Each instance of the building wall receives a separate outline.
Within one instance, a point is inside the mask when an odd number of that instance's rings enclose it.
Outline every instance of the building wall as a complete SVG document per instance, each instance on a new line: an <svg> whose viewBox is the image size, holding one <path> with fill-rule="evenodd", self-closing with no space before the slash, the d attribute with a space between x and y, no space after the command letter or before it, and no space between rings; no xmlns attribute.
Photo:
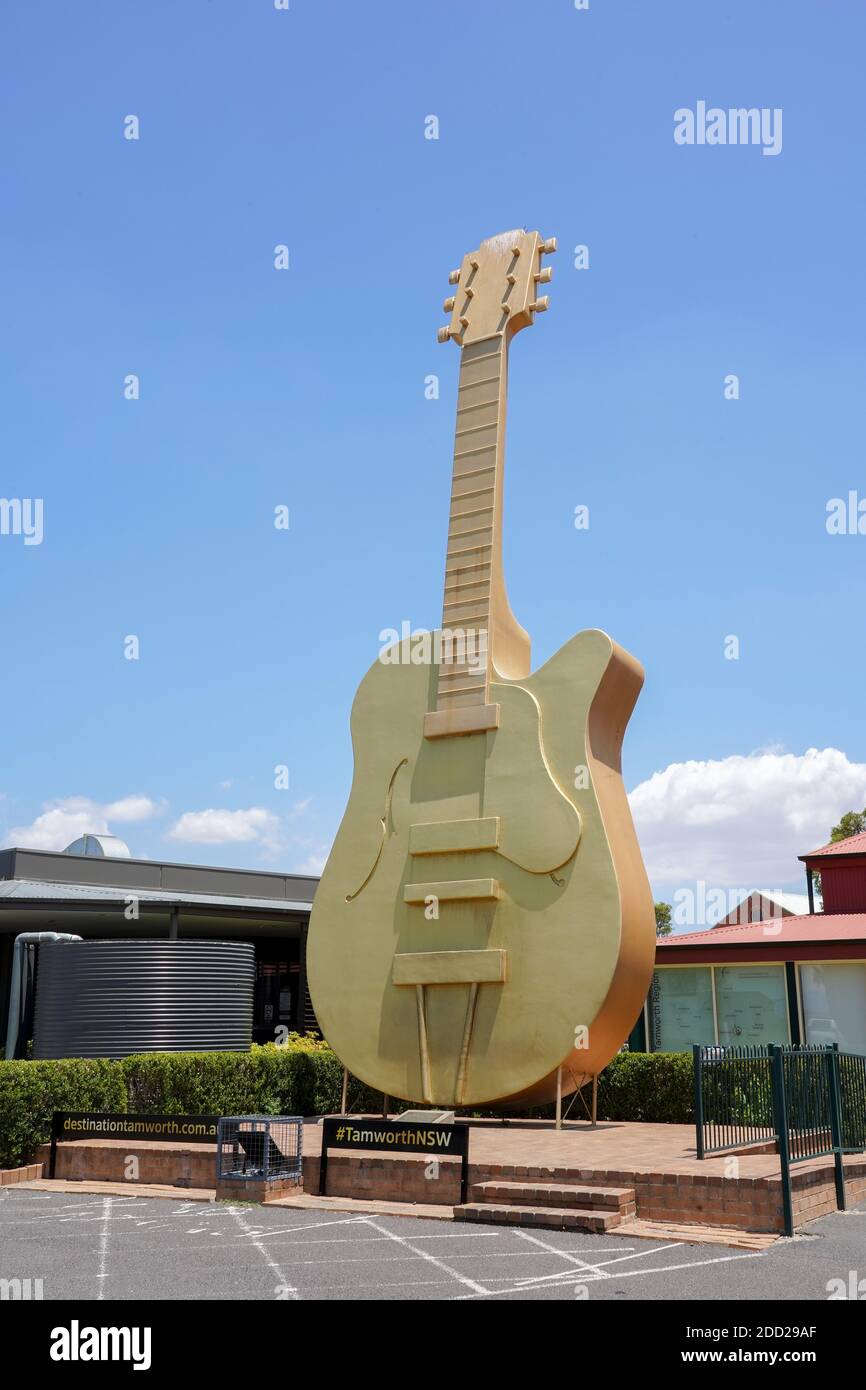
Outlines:
<svg viewBox="0 0 866 1390"><path fill-rule="evenodd" d="M817 861L815 866L820 868L823 906L824 914L859 912L866 910L866 863L857 860L847 861L841 860L832 863L828 860L824 865Z"/></svg>
<svg viewBox="0 0 866 1390"><path fill-rule="evenodd" d="M649 1050L689 1050L693 1044L750 1045L797 1042L816 1043L837 1042L842 1050L866 1054L866 960L789 961L759 962L752 964L658 965L647 1005Z"/></svg>

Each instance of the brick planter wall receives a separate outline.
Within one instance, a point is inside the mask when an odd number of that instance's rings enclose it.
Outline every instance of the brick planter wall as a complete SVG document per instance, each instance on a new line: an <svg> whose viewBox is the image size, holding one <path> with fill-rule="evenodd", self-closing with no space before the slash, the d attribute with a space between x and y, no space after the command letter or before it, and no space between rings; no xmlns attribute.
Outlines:
<svg viewBox="0 0 866 1390"><path fill-rule="evenodd" d="M634 1188L638 1218L669 1223L716 1225L751 1231L780 1232L783 1227L780 1177L726 1177L712 1174L562 1166L536 1167L498 1163L474 1163L469 1168L469 1185L496 1180L534 1181ZM216 1146L89 1140L57 1145L57 1178L126 1182L133 1188L136 1182L126 1177L125 1160L132 1154L138 1158L138 1183L215 1189L216 1185ZM328 1156L327 1196L454 1207L460 1202L460 1163L458 1159L342 1152ZM836 1209L833 1163L830 1158L814 1169L793 1168L794 1225L800 1226ZM235 1200L269 1200L301 1190L314 1197L318 1192L319 1157L305 1156L303 1188L291 1183L281 1194L271 1184L233 1183L220 1189ZM846 1162L846 1189L850 1205L866 1197L866 1156ZM47 1144L39 1152L47 1176L49 1151ZM39 1164L12 1172L38 1176Z"/></svg>
<svg viewBox="0 0 866 1390"><path fill-rule="evenodd" d="M39 1162L17 1168L0 1170L0 1186L6 1186L22 1182L40 1179L43 1175L43 1164Z"/></svg>

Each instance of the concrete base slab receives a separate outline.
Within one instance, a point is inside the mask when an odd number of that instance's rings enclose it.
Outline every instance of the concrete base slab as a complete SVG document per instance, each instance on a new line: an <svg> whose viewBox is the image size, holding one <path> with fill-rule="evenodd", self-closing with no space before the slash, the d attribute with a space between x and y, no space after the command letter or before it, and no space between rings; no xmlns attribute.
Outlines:
<svg viewBox="0 0 866 1390"><path fill-rule="evenodd" d="M176 1202L181 1201L215 1202L216 1198L215 1190L202 1188L182 1188L166 1184L129 1183L92 1180L40 1179L17 1184L18 1189L57 1193L61 1192L130 1197L170 1198Z"/></svg>

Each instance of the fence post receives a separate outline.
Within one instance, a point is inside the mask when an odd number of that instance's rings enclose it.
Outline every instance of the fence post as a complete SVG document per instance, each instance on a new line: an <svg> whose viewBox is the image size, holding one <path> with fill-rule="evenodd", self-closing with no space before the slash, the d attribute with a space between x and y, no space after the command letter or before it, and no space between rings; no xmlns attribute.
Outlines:
<svg viewBox="0 0 866 1390"><path fill-rule="evenodd" d="M58 1135L62 1121L62 1114L58 1112L53 1112L52 1118L50 1155L49 1168L49 1178L54 1180L56 1172L57 1149Z"/></svg>
<svg viewBox="0 0 866 1390"><path fill-rule="evenodd" d="M838 1043L833 1043L827 1054L831 1126L831 1134L834 1152L835 1181L838 1210L847 1210L844 1176L843 1145L841 1099L840 1061Z"/></svg>
<svg viewBox="0 0 866 1390"><path fill-rule="evenodd" d="M777 1044L771 1044L771 1080L773 1111L780 1162L783 1215L785 1234L790 1237L794 1232L789 1143L783 1055L782 1048Z"/></svg>
<svg viewBox="0 0 866 1390"><path fill-rule="evenodd" d="M694 1102L696 1129L696 1155L698 1159L705 1159L705 1145L703 1115L702 1077L701 1066L701 1055L702 1049L700 1045L694 1044L693 1049L694 1075Z"/></svg>

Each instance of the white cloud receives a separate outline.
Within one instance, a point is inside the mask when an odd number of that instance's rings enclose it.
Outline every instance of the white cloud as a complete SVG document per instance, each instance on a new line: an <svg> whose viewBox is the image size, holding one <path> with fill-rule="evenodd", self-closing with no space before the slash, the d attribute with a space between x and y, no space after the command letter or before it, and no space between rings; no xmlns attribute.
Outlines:
<svg viewBox="0 0 866 1390"><path fill-rule="evenodd" d="M258 843L267 849L274 851L280 848L281 843L279 818L264 808L252 807L247 809L235 810L210 808L199 811L184 812L166 833L173 840L199 844L225 844Z"/></svg>
<svg viewBox="0 0 866 1390"><path fill-rule="evenodd" d="M320 876L325 866L327 859L327 853L319 855L317 854L310 854L304 861L293 868L292 872L301 875Z"/></svg>
<svg viewBox="0 0 866 1390"><path fill-rule="evenodd" d="M780 886L801 880L804 871L796 856L828 842L831 828L844 811L866 806L866 764L852 762L838 749L828 748L797 755L773 749L715 760L671 764L634 788L629 798L648 872L656 892L697 882L752 888Z"/></svg>
<svg viewBox="0 0 866 1390"><path fill-rule="evenodd" d="M136 822L149 819L161 812L162 806L144 795L131 795L111 803L99 803L82 796L66 797L43 803L42 811L31 824L12 827L4 838L4 845L53 851L63 850L68 844L85 833L112 834L111 822Z"/></svg>

